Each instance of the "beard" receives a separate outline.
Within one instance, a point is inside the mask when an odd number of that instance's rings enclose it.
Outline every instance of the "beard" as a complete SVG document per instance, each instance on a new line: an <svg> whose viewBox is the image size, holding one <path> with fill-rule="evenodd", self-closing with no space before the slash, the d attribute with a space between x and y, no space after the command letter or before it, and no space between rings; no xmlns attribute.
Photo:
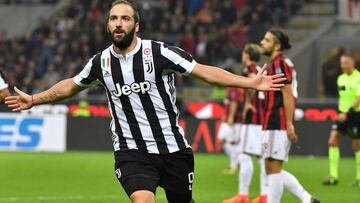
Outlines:
<svg viewBox="0 0 360 203"><path fill-rule="evenodd" d="M261 47L262 49L261 50L263 55L268 56L272 56L270 55L274 52L275 48L275 45L274 45L268 49L263 48L265 47Z"/></svg>
<svg viewBox="0 0 360 203"><path fill-rule="evenodd" d="M265 56L270 56L272 53L272 51L264 50L263 53Z"/></svg>
<svg viewBox="0 0 360 203"><path fill-rule="evenodd" d="M134 28L129 31L129 33L126 33L124 30L120 29L116 29L112 32L111 32L108 27L108 34L112 41L113 45L117 47L121 50L124 50L129 47L132 41L133 41L135 30L135 25ZM124 32L124 37L122 39L118 39L115 37L115 33L116 31L120 31Z"/></svg>

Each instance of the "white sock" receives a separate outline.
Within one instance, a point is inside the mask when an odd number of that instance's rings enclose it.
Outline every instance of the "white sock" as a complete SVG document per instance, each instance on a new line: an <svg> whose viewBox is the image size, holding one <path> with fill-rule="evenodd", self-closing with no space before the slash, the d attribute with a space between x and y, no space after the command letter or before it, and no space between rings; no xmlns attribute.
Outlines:
<svg viewBox="0 0 360 203"><path fill-rule="evenodd" d="M284 186L281 173L277 173L273 174L269 174L268 177L268 188L267 199L267 203L280 203L282 194Z"/></svg>
<svg viewBox="0 0 360 203"><path fill-rule="evenodd" d="M259 158L261 159L258 159L260 171L260 195L265 195L267 194L267 190L268 184L267 176L265 168L265 160L263 158Z"/></svg>
<svg viewBox="0 0 360 203"><path fill-rule="evenodd" d="M249 155L241 153L239 157L240 162L239 181L239 193L242 195L248 195L249 193L249 187L252 179L254 168L253 169L252 157Z"/></svg>
<svg viewBox="0 0 360 203"><path fill-rule="evenodd" d="M223 145L223 149L225 154L230 155L230 149L231 145L228 143L224 143Z"/></svg>
<svg viewBox="0 0 360 203"><path fill-rule="evenodd" d="M282 180L283 178L284 187L288 190L299 199L304 203L310 203L311 199L311 195L306 191L296 178L295 176L284 170L281 171Z"/></svg>
<svg viewBox="0 0 360 203"><path fill-rule="evenodd" d="M239 154L237 149L237 145L231 145L230 150L230 168L232 169L236 169L238 167L239 161Z"/></svg>
<svg viewBox="0 0 360 203"><path fill-rule="evenodd" d="M232 151L234 151L233 147L234 149L233 145L229 144L230 143L226 143L222 145L224 146L223 147L224 153L228 155L230 160L229 167L229 168L234 169L238 166L237 165L235 162L234 157L234 152Z"/></svg>

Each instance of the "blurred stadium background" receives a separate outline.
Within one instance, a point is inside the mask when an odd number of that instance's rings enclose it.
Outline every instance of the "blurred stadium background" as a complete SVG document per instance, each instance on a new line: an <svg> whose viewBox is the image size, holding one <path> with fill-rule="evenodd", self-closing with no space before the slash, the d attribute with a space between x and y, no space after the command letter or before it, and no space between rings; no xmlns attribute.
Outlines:
<svg viewBox="0 0 360 203"><path fill-rule="evenodd" d="M339 57L344 51L353 55L360 68L360 1L356 0L132 0L138 4L141 16L139 37L159 40L180 47L192 54L198 62L215 65L225 68L231 67L240 73L242 48L247 42L259 43L267 29L271 27L282 27L288 32L293 48L286 53L294 62L297 70L299 98L296 114L300 148L291 149L294 156L286 167L296 175L308 189L326 203L360 202L359 188L351 188L349 183L355 173L353 155L349 139L344 139L341 145L342 155L348 157L341 162L341 184L335 188L326 188L321 185L321 179L327 175L327 139L331 123L336 117L337 94L336 77L340 74ZM114 178L109 126L110 118L103 88L86 90L74 98L58 104L38 106L27 112L12 114L4 105L0 107L0 192L0 202L128 202L126 196ZM0 69L4 74L11 90L15 86L29 93L35 93L46 89L61 79L72 77L81 70L90 57L110 44L106 32L105 22L108 8L112 1L88 0L0 0ZM196 154L196 182L194 188L194 197L201 203L215 203L233 195L237 189L237 177L222 175L221 170L228 166L227 161L215 139L219 124L218 119L223 112L222 101L224 95L222 87L213 87L191 77L178 77L177 82L178 103L182 113L182 124ZM257 176L253 183L251 196L257 196L258 187ZM294 198L286 194L282 202L297 202ZM157 202L165 202L165 196L160 191Z"/></svg>

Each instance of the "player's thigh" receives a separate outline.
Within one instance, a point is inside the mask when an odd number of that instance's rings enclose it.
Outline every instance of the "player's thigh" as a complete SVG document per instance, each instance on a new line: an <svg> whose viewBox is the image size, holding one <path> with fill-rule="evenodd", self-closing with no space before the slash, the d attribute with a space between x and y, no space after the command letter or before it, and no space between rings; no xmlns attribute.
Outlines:
<svg viewBox="0 0 360 203"><path fill-rule="evenodd" d="M124 152L115 152L115 173L118 180L121 184L125 191L130 198L134 192L146 190L154 194L159 182L160 177L158 168L156 164L157 164L155 155L149 154L135 150L132 150Z"/></svg>
<svg viewBox="0 0 360 203"><path fill-rule="evenodd" d="M154 193L146 190L142 190L134 192L133 192L130 197L132 203L155 203L155 197Z"/></svg>
<svg viewBox="0 0 360 203"><path fill-rule="evenodd" d="M243 127L244 129L245 125L240 123L236 123L233 125L234 127L233 126L234 130L234 142L235 144L239 144L241 142L241 138L243 131Z"/></svg>
<svg viewBox="0 0 360 203"><path fill-rule="evenodd" d="M219 140L223 140L225 142L233 142L234 140L234 134L235 132L233 124L231 127L228 123L222 122L218 131L218 138Z"/></svg>
<svg viewBox="0 0 360 203"><path fill-rule="evenodd" d="M190 203L192 200L192 194L190 192L184 193L180 193L173 191L169 190L165 190L166 196L167 199L169 203Z"/></svg>
<svg viewBox="0 0 360 203"><path fill-rule="evenodd" d="M171 198L171 201L168 199L170 203L176 202L174 195L181 199L185 197L185 200L189 199L189 203L192 196L192 186L194 179L194 158L193 153L191 148L187 148L171 154L167 155L164 159L163 165L163 169L160 175L160 186L164 188L168 198Z"/></svg>
<svg viewBox="0 0 360 203"><path fill-rule="evenodd" d="M241 142L241 146L240 151L244 153L252 155L261 156L262 154L262 140L263 136L262 127L259 125L247 124L249 125L245 125L243 133L243 142Z"/></svg>
<svg viewBox="0 0 360 203"><path fill-rule="evenodd" d="M263 141L262 139L263 147L263 157L266 159L271 159L283 161L287 161L291 145L290 141L288 140L287 133L285 130L266 130L264 131L263 132Z"/></svg>

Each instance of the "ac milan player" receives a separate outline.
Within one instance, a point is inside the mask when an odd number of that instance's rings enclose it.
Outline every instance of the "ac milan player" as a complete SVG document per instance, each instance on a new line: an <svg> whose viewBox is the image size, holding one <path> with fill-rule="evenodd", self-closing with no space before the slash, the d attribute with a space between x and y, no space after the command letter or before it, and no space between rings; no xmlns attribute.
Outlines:
<svg viewBox="0 0 360 203"><path fill-rule="evenodd" d="M283 51L291 48L288 36L282 29L270 29L265 35L261 42L264 53L269 59L271 63L268 70L268 75L283 73L287 79L283 88L278 92L266 92L265 105L265 118L263 126L264 135L263 138L263 144L266 172L268 176L268 182L267 203L280 203L284 187L296 196L304 203L316 203L321 202L314 198L307 192L293 175L282 169L283 162L288 160L288 156L291 144L296 143L298 138L295 132L295 128L293 122L295 106L297 95L297 84L295 67L291 60L284 55Z"/></svg>

